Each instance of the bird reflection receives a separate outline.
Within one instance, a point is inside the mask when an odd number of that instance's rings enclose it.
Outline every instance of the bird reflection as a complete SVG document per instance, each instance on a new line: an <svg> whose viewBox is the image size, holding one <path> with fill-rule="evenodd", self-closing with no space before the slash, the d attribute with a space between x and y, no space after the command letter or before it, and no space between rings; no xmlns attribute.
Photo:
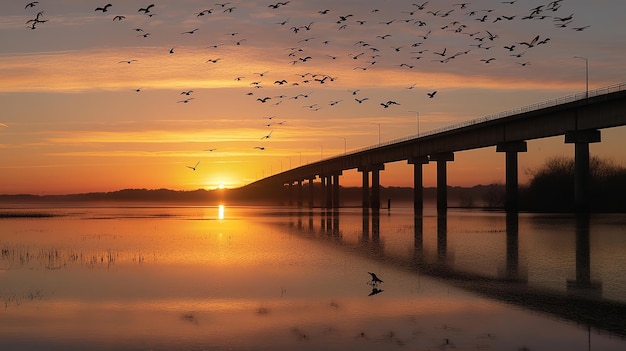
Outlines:
<svg viewBox="0 0 626 351"><path fill-rule="evenodd" d="M385 290L380 289L376 287L373 287L372 290L368 296L372 296L380 293L384 291Z"/></svg>

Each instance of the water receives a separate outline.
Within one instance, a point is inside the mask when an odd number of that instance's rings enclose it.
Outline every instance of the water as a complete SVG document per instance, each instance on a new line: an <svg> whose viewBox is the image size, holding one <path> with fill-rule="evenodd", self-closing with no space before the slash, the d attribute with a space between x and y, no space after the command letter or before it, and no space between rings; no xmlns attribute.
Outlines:
<svg viewBox="0 0 626 351"><path fill-rule="evenodd" d="M426 210L423 217L414 217L412 210L400 208L365 217L360 209L344 209L334 212L258 207L65 207L1 209L0 227L0 343L3 350L435 350L626 350L626 217L622 215L594 215L589 218L524 214L508 218L504 213L450 210L445 218ZM373 287L368 272L374 272L385 282Z"/></svg>

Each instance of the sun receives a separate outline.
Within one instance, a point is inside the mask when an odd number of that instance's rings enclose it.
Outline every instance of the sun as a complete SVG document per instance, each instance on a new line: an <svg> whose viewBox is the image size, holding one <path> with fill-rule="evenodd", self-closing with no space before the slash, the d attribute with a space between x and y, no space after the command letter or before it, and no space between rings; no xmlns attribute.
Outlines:
<svg viewBox="0 0 626 351"><path fill-rule="evenodd" d="M218 185L218 189L224 189L225 187L223 183L221 183Z"/></svg>

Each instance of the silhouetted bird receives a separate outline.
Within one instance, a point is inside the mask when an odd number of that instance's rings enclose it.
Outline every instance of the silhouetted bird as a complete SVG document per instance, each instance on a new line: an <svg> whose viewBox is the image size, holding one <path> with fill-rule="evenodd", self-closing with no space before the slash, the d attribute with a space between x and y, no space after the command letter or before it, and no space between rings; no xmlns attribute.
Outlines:
<svg viewBox="0 0 626 351"><path fill-rule="evenodd" d="M375 285L379 284L384 282L379 278L378 278L376 274L371 272L367 272L371 275L372 278L371 283Z"/></svg>
<svg viewBox="0 0 626 351"><path fill-rule="evenodd" d="M383 290L378 288L374 287L368 296L372 296L380 293L384 291Z"/></svg>
<svg viewBox="0 0 626 351"><path fill-rule="evenodd" d="M140 12L144 12L146 14L151 11L149 10L156 5L152 4L151 4L149 5L145 8L141 8L137 11Z"/></svg>
<svg viewBox="0 0 626 351"><path fill-rule="evenodd" d="M113 5L109 3L102 7L98 7L93 11L98 11L107 12L109 7L110 7Z"/></svg>
<svg viewBox="0 0 626 351"><path fill-rule="evenodd" d="M200 162L199 160L194 166L185 166L188 168L193 169L191 170L195 171Z"/></svg>

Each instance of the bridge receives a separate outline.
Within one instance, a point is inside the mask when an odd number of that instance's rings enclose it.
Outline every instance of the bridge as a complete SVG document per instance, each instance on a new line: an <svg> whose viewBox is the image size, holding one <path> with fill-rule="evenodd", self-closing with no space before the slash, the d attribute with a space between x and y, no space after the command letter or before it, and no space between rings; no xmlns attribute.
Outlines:
<svg viewBox="0 0 626 351"><path fill-rule="evenodd" d="M296 193L298 206L302 206L305 197L304 182L308 180L308 205L313 208L314 180L320 177L326 208L339 208L339 178L345 170L357 169L362 175L362 206L377 211L380 207L380 173L388 162L406 161L414 166L414 206L415 210L423 208L423 175L422 166L431 162L437 162L437 210L447 210L447 162L453 162L455 152L496 146L496 152L505 153L506 185L505 210L515 212L518 208L518 153L527 151L527 140L564 135L565 143L575 144L575 179L574 192L576 209L583 212L588 210L590 195L589 178L589 144L601 142L601 129L618 127L626 125L626 83L614 85L487 116L442 128L352 151L342 155L328 158L266 177L246 186L252 189L256 187L274 187L281 189L287 186L291 193Z"/></svg>

